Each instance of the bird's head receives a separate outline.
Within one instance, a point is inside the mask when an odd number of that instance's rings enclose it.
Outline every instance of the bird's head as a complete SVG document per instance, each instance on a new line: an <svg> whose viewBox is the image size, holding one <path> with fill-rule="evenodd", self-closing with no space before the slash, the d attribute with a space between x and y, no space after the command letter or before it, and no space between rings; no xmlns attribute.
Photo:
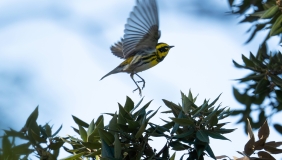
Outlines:
<svg viewBox="0 0 282 160"><path fill-rule="evenodd" d="M157 52L160 57L165 57L168 53L170 49L174 47L175 46L169 46L168 44L164 43L158 43L156 47Z"/></svg>

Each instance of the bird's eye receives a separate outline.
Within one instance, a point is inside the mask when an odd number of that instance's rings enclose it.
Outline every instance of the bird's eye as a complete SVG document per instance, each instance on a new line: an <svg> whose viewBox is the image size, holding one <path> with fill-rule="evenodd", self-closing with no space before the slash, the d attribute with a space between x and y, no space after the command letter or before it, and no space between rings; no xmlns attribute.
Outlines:
<svg viewBox="0 0 282 160"><path fill-rule="evenodd" d="M164 48L160 48L159 51L162 52L166 52L168 50L165 46Z"/></svg>

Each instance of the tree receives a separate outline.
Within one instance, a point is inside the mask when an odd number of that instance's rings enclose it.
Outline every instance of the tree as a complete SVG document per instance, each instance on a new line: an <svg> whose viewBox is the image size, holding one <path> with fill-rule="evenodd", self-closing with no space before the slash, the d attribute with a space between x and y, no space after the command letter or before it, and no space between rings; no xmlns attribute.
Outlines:
<svg viewBox="0 0 282 160"><path fill-rule="evenodd" d="M196 99L190 91L187 96L181 92L182 104L176 104L167 100L163 100L164 104L168 107L168 111L162 113L170 116L163 119L164 125L157 125L149 120L159 111L148 110L150 102L141 107L142 100L136 104L128 97L124 105L119 104L119 111L114 113L106 113L112 118L108 124L104 121L103 116L98 117L95 122L93 119L89 124L74 115L73 118L78 127L73 127L74 131L80 136L76 139L74 136L62 137L57 136L62 126L54 132L52 127L47 123L43 125L38 125L36 121L38 117L38 106L30 115L21 131L16 131L12 129L6 130L2 137L2 147L0 150L0 159L27 159L31 153L35 153L38 158L43 159L57 159L60 148L63 148L72 155L64 159L79 159L83 158L96 159L174 159L178 151L187 151L180 158L195 159L204 159L204 155L213 158L226 158L226 155L220 156L215 156L209 143L209 137L222 140L229 140L222 135L231 132L235 130L223 128L226 123L219 122L230 115L243 115L240 121L246 124L246 131L249 135L249 140L245 145L244 152L239 152L243 155L243 159L250 159L256 150L265 150L258 152L258 159L274 159L270 154L277 154L282 152L282 150L277 148L282 144L282 142L267 142L270 133L266 119L281 110L282 82L280 77L282 72L281 67L282 56L280 52L270 52L267 46L267 40L274 36L280 35L282 31L281 21L282 17L281 12L281 2L272 0L264 1L260 0L254 1L244 0L238 1L228 0L233 14L238 14L244 17L241 22L249 22L254 24L250 31L251 35L247 42L250 42L259 30L269 30L269 34L262 42L256 55L251 53L249 59L242 54L243 65L233 61L236 67L250 70L251 74L243 78L238 81L247 85L242 94L239 89L234 87L234 95L237 100L245 106L245 110L230 111L230 109L225 107L221 108L220 105L215 105L219 97L212 101L206 100L200 105L196 105ZM166 141L163 145L162 149L157 151L150 146L154 137L165 137ZM254 123L250 115L254 110L251 106L257 106L256 110L260 110L259 121ZM251 128L260 128L257 142ZM27 142L19 145L15 141L16 138L24 139ZM282 134L281 124L274 124L275 129ZM269 106L273 112L267 116L265 110ZM250 14L245 14L253 7L254 13ZM72 148L64 146L65 143L69 143ZM175 150L174 155L170 151Z"/></svg>

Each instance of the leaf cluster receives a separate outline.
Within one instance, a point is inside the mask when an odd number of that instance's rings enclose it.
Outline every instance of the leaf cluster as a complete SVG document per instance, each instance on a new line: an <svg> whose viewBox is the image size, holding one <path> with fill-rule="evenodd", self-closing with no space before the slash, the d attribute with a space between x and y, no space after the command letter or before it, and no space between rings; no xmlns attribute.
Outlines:
<svg viewBox="0 0 282 160"><path fill-rule="evenodd" d="M36 108L30 115L21 131L16 131L12 129L8 130L4 130L5 134L1 137L2 139L2 149L0 149L0 159L19 159L28 160L30 153L35 153L36 156L41 159L56 160L59 154L59 150L64 143L60 138L56 136L61 129L62 125L56 132L52 133L52 128L47 122L44 126L38 125L36 121L38 117L38 106ZM26 143L16 144L16 140L22 140L27 141Z"/></svg>
<svg viewBox="0 0 282 160"><path fill-rule="evenodd" d="M72 116L73 119L78 126L78 128L72 127L74 131L78 134L79 134L80 138L77 138L73 136L68 135L68 137L61 138L63 141L71 145L73 149L70 149L64 146L63 147L65 151L72 154L72 155L62 159L66 160L81 159L81 157L98 159L101 155L101 151L102 145L100 139L100 133L99 133L104 127L104 120L103 116L99 116L95 123L93 119L89 124L80 119L75 116Z"/></svg>
<svg viewBox="0 0 282 160"><path fill-rule="evenodd" d="M282 25L281 27L282 17L281 11L282 9L280 4L280 0L276 1L277 0L265 0L267 1L261 0L252 1L248 0L238 0L240 1L228 0L229 4L232 10L232 13L235 14L243 15L243 19L239 23L243 23L247 22L252 24L252 26L246 32L250 32L250 36L246 43L250 42L259 31L263 31L267 30L268 32L267 36L263 41L263 43L267 40L272 36L279 35L282 31ZM251 10L255 11L253 13L249 14L250 10ZM280 42L281 44L281 39Z"/></svg>
<svg viewBox="0 0 282 160"><path fill-rule="evenodd" d="M195 103L197 97L193 97L192 93L189 91L188 97L181 92L182 104L176 104L167 100L163 100L166 105L170 110L163 113L172 113L174 117L170 117L171 121L163 121L167 123L164 126L170 130L169 135L166 136L169 141L168 145L174 150L179 151L187 150L189 152L181 156L181 160L185 155L189 155L188 160L197 159L203 159L204 155L209 155L210 157L215 159L214 154L209 144L210 140L209 139L210 137L215 139L228 140L223 134L230 133L236 129L227 129L222 127L228 123L219 123L219 121L229 116L231 113L227 107L221 108L220 105L214 106L220 96L219 96L214 100L210 103L209 100L204 100L203 104L197 106ZM162 133L161 131L158 132Z"/></svg>
<svg viewBox="0 0 282 160"><path fill-rule="evenodd" d="M233 88L233 92L236 99L240 103L245 105L246 108L242 110L237 110L233 112L233 115L243 114L242 118L237 123L245 122L245 119L250 117L251 112L255 111L259 111L259 121L256 123L250 118L250 122L254 128L259 128L263 124L263 120L282 110L282 89L282 81L281 77L282 73L282 54L279 52L275 54L267 53L267 48L265 44L263 44L258 51L257 55L255 57L251 52L249 58L242 55L243 65L236 63L238 62L233 61L234 65L238 68L250 70L251 74L237 80L241 83L248 84L244 89L243 93L240 93L238 89ZM265 110L268 106L272 112L266 116ZM275 124L278 132L282 133L282 129L279 129L280 124ZM247 124L245 123L246 128L247 130Z"/></svg>
<svg viewBox="0 0 282 160"><path fill-rule="evenodd" d="M162 120L166 123L163 125L157 125L150 121L152 117L154 117L158 111L148 110L151 100L141 107L143 97L136 105L128 96L124 105L118 104L119 110L115 113L104 113L112 117L108 125L103 125L103 116L100 116L96 122L93 121L89 124L73 116L74 119L79 129L74 128L75 132L79 134L81 138L75 138L71 136L62 139L67 143L71 144L74 149L66 149L72 155L64 159L77 159L90 158L94 159L131 160L138 160L142 159L146 160L153 159L155 160L168 159L174 160L175 154L170 155L169 150L182 151L187 151L182 155L181 159L188 154L188 160L197 159L203 159L203 156L208 154L211 157L215 159L213 152L209 144L209 137L224 140L229 140L221 134L231 133L235 129L226 129L222 127L227 123L218 123L232 113L228 109L214 106L219 97L210 103L207 99L200 107L195 104L196 96L194 99L190 91L188 97L182 93L182 105L178 105L163 99L165 104L170 110L162 112L166 114L171 112L173 116L168 120ZM162 144L164 146L158 151L151 147L150 143L154 137L163 137L167 140Z"/></svg>

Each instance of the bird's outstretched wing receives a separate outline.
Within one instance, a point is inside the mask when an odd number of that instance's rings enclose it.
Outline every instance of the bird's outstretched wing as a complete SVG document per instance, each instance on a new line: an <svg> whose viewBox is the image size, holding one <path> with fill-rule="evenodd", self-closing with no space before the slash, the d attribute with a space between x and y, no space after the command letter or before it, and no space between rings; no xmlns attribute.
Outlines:
<svg viewBox="0 0 282 160"><path fill-rule="evenodd" d="M112 53L116 56L120 58L125 58L123 54L123 39L122 39L110 47Z"/></svg>
<svg viewBox="0 0 282 160"><path fill-rule="evenodd" d="M136 5L133 10L130 14L130 16L127 20L127 24L125 26L124 35L122 43L122 49L123 57L126 58L132 56L137 53L140 49L153 49L156 47L158 40L160 36L159 25L158 9L157 7L156 0L138 0Z"/></svg>

